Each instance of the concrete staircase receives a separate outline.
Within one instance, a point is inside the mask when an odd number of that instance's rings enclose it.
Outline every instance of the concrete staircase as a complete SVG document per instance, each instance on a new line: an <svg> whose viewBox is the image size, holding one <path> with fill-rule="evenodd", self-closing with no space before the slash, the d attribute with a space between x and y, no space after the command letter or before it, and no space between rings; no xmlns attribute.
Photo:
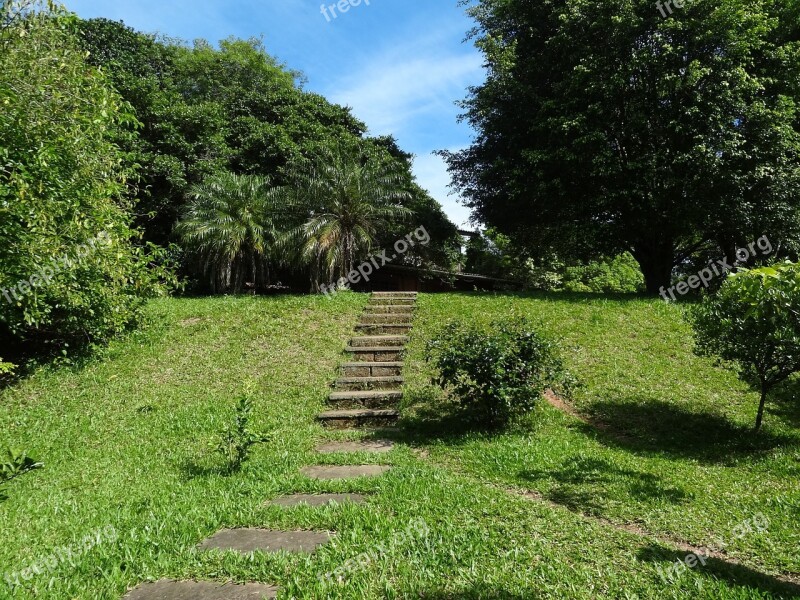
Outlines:
<svg viewBox="0 0 800 600"><path fill-rule="evenodd" d="M334 391L330 394L328 402L329 410L319 415L318 419L325 427L336 429L391 426L397 423L402 396L402 384L403 354L412 325L417 296L416 292L374 292L345 351L351 355L351 360L341 365L341 376L334 384Z"/></svg>

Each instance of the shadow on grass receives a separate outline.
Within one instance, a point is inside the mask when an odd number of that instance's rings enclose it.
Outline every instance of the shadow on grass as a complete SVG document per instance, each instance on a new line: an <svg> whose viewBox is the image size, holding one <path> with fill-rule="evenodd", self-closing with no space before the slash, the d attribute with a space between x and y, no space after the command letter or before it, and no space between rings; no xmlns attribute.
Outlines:
<svg viewBox="0 0 800 600"><path fill-rule="evenodd" d="M644 501L655 499L665 500L674 504L681 503L691 499L691 495L680 488L665 485L662 479L652 474L618 467L603 459L591 458L573 458L565 461L560 470L542 470L522 471L519 476L531 481L554 479L559 484L544 494L545 499L579 512L601 513L607 506L597 500L608 496L606 489L609 485L618 484L627 487L627 493L634 499ZM575 486L582 486L578 490Z"/></svg>
<svg viewBox="0 0 800 600"><path fill-rule="evenodd" d="M664 454L671 457L692 459L708 463L724 463L740 457L754 457L781 447L793 447L800 446L799 438L763 430L755 435L750 427L738 426L725 418L714 414L693 412L671 403L651 400L634 400L625 402L601 401L593 403L591 421L580 426L586 433L594 435L601 443L640 453Z"/></svg>
<svg viewBox="0 0 800 600"><path fill-rule="evenodd" d="M749 587L784 598L795 598L800 596L800 584L763 573L752 568L719 557L708 557L704 566L699 561L694 569L681 569L679 573L673 575L673 569L677 561L684 562L690 552L677 550L654 543L640 549L636 555L640 561L655 563L657 568L662 572L665 586L676 583L690 571L700 575L712 575L717 578L738 587Z"/></svg>
<svg viewBox="0 0 800 600"><path fill-rule="evenodd" d="M469 412L456 403L444 400L438 393L437 389L431 386L404 390L404 413L400 428L390 435L396 441L417 445L440 442L453 446L457 446L479 438L488 438L502 432L502 429L489 427L475 420Z"/></svg>
<svg viewBox="0 0 800 600"><path fill-rule="evenodd" d="M195 479L199 479L211 477L229 477L235 474L231 472L226 468L220 465L208 464L203 464L196 461L189 460L184 462L180 465L180 470L184 481L190 481Z"/></svg>
<svg viewBox="0 0 800 600"><path fill-rule="evenodd" d="M800 377L795 377L790 380L776 387L773 391L767 405L767 420L774 415L790 426L796 428L800 428Z"/></svg>

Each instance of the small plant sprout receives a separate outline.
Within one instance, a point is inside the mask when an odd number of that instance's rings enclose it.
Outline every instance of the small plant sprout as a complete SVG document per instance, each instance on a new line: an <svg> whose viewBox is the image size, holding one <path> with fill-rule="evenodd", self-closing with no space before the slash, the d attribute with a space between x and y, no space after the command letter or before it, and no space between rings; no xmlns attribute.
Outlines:
<svg viewBox="0 0 800 600"><path fill-rule="evenodd" d="M270 436L256 434L250 430L250 421L252 416L253 404L249 394L245 394L239 398L236 408L234 424L226 427L215 450L224 458L226 473L235 473L241 470L244 463L248 460L251 448L257 444L269 442Z"/></svg>

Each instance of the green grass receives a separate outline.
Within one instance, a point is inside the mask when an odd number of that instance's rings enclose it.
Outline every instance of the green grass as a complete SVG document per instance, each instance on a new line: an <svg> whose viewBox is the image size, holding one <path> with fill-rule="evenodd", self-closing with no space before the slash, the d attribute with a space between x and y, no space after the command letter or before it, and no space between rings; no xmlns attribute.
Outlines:
<svg viewBox="0 0 800 600"><path fill-rule="evenodd" d="M115 599L141 581L163 577L266 582L282 586L282 598L790 598L795 590L776 581L773 574L800 572L798 546L800 439L788 389L783 404L772 404L761 441L746 441L755 412L754 395L731 374L691 355L689 332L681 321L680 308L653 301L587 299L574 296L531 297L472 295L422 296L407 370L409 399L427 401L409 412L409 432L388 456L315 456L313 446L328 435L314 423L366 296L341 293L331 300L315 297L158 300L149 306L150 325L79 368L45 368L0 395L0 440L24 449L45 466L3 486L0 510L0 598ZM424 341L446 318L488 319L514 311L527 313L564 338L567 362L584 384L573 401L580 410L612 428L601 431L545 406L525 426L497 436L459 431L442 408L430 385L421 352ZM323 528L336 532L334 541L311 556L282 554L242 558L228 554L198 552L195 545L221 527ZM758 511L770 517L769 531L735 540L727 550L743 567L712 560L666 586L657 571L687 554L655 538L622 531L613 525L634 523L652 534L700 544L728 536L735 526ZM232 416L236 399L248 384L256 390L253 430L273 433L272 442L256 446L241 473L226 477L210 447ZM85 535L112 526L119 536L40 573L11 591L1 577L52 555L57 547L73 548ZM297 474L304 464L390 463L395 469L378 480L314 483ZM367 505L285 510L263 504L282 493L366 492ZM373 559L338 583L318 580L363 552ZM504 487L536 491L550 502L535 502L507 492ZM409 524L422 519L428 534L404 534ZM420 456L414 445L426 446L431 456Z"/></svg>

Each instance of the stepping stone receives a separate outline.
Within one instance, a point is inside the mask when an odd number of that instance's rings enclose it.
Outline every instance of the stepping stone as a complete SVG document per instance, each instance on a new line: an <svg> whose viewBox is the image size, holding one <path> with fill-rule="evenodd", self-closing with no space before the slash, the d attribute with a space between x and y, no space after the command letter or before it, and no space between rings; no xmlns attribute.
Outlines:
<svg viewBox="0 0 800 600"><path fill-rule="evenodd" d="M364 496L357 494L316 494L312 495L304 494L298 494L277 498L267 504L284 507L308 506L313 507L324 506L332 504L343 504L347 503L362 504L365 500Z"/></svg>
<svg viewBox="0 0 800 600"><path fill-rule="evenodd" d="M349 479L363 477L377 477L389 471L392 467L377 465L343 466L311 466L301 469L302 474L313 479L324 480Z"/></svg>
<svg viewBox="0 0 800 600"><path fill-rule="evenodd" d="M225 551L234 551L244 554L260 551L272 553L280 551L309 553L330 540L331 536L328 532L304 531L279 531L250 528L224 529L218 532L200 544L199 549L204 550L218 549Z"/></svg>
<svg viewBox="0 0 800 600"><path fill-rule="evenodd" d="M386 335L382 336L362 336L351 338L350 345L354 347L401 347L406 345L409 340L409 336L395 336Z"/></svg>
<svg viewBox="0 0 800 600"><path fill-rule="evenodd" d="M404 364L401 362L358 362L356 363L345 363L341 366L344 377L375 377L400 376L402 372Z"/></svg>
<svg viewBox="0 0 800 600"><path fill-rule="evenodd" d="M157 582L141 584L125 596L123 600L259 600L276 598L278 591L277 587L254 583L242 585L230 583L222 584L211 582L183 581L162 580Z"/></svg>
<svg viewBox="0 0 800 600"><path fill-rule="evenodd" d="M317 447L316 451L323 454L338 453L366 452L379 453L388 453L393 449L394 445L392 442L384 440L366 440L361 441L328 442Z"/></svg>
<svg viewBox="0 0 800 600"><path fill-rule="evenodd" d="M403 392L395 389L384 390L352 391L346 391L334 392L329 395L328 404L337 409L368 409L373 410L390 409L398 407L403 397Z"/></svg>
<svg viewBox="0 0 800 600"><path fill-rule="evenodd" d="M364 376L360 377L342 377L336 380L335 384L335 388L341 391L365 391L388 390L395 390L404 385L404 378L401 376L387 376L377 377Z"/></svg>
<svg viewBox="0 0 800 600"><path fill-rule="evenodd" d="M353 362L396 362L401 361L404 350L399 347L355 347L349 346L345 350L353 354Z"/></svg>
<svg viewBox="0 0 800 600"><path fill-rule="evenodd" d="M413 319L413 314L409 313L403 313L375 314L367 313L361 316L362 323L375 324L411 323Z"/></svg>
<svg viewBox="0 0 800 600"><path fill-rule="evenodd" d="M408 333L412 328L412 324L410 323L393 323L379 324L361 323L356 326L356 331L361 334L372 335L403 335Z"/></svg>
<svg viewBox="0 0 800 600"><path fill-rule="evenodd" d="M342 429L372 427L382 427L395 425L398 421L400 417L399 411L394 409L370 410L365 410L358 409L354 410L334 410L321 413L317 418L324 427L334 429Z"/></svg>

